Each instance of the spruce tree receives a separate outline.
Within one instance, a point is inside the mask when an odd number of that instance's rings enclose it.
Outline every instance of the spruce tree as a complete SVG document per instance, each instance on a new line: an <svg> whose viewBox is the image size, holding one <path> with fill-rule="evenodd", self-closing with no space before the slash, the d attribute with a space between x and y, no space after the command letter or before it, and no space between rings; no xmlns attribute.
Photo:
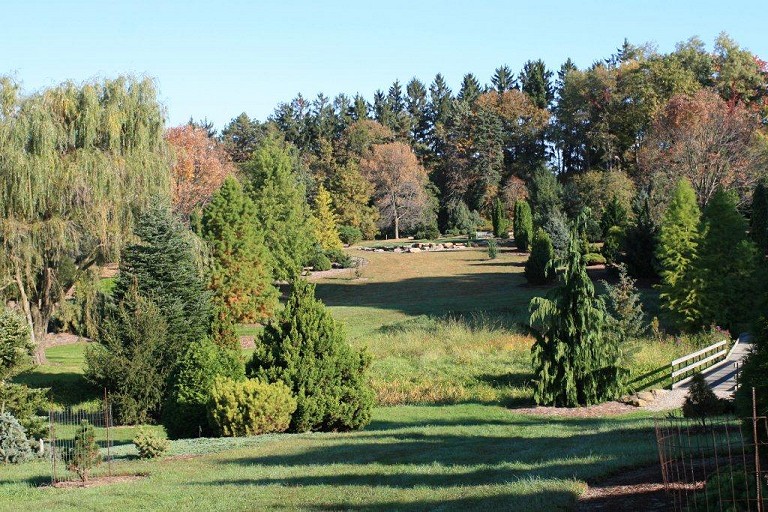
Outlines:
<svg viewBox="0 0 768 512"><path fill-rule="evenodd" d="M584 259L581 254L578 237L575 232L571 237L566 257L557 264L560 283L547 298L535 297L531 300L531 323L536 340L532 348L534 376L534 398L538 404L570 407L593 404L616 398L623 390L623 377L625 372L617 366L622 355L616 338L605 335L607 315L603 301L595 295L594 287L586 271Z"/></svg>
<svg viewBox="0 0 768 512"><path fill-rule="evenodd" d="M628 213L626 209L622 204L618 197L615 194L603 209L600 221L600 227L602 232L602 236L606 237L610 228L616 226L624 229L628 220Z"/></svg>
<svg viewBox="0 0 768 512"><path fill-rule="evenodd" d="M315 237L323 250L327 250L341 249L342 245L338 231L338 219L332 207L331 196L327 189L321 184L318 188L314 203L314 215Z"/></svg>
<svg viewBox="0 0 768 512"><path fill-rule="evenodd" d="M160 310L168 326L168 344L179 355L188 344L201 339L210 333L212 316L211 311L211 295L206 286L195 255L193 236L172 213L169 206L158 204L148 209L139 219L135 232L139 241L125 248L121 256L120 271L114 290L114 298L118 303L126 298L130 290L135 287L138 294L151 299Z"/></svg>
<svg viewBox="0 0 768 512"><path fill-rule="evenodd" d="M694 190L686 179L681 179L673 192L672 198L661 223L657 251L657 256L661 269L660 274L662 281L659 289L663 307L677 323L689 327L697 326L701 319L699 299L700 283L696 275L696 262L701 236L699 225L701 215Z"/></svg>
<svg viewBox="0 0 768 512"><path fill-rule="evenodd" d="M741 328L750 320L754 304L757 262L757 251L755 245L747 236L747 222L737 209L737 201L735 195L722 189L718 189L708 203L702 215L702 228L703 236L696 265L697 276L701 281L700 301L702 314L701 323L707 325L712 323L727 328Z"/></svg>
<svg viewBox="0 0 768 512"><path fill-rule="evenodd" d="M251 159L242 166L248 179L248 193L255 205L258 226L263 230L265 241L271 260L270 265L275 279L287 280L299 275L315 244L310 212L306 200L305 186L300 182L296 169L295 158L287 144L273 135L266 138L262 144L252 155Z"/></svg>
<svg viewBox="0 0 768 512"><path fill-rule="evenodd" d="M623 239L624 258L629 272L632 276L648 278L657 276L657 267L656 250L658 243L658 228L651 214L650 199L646 191L641 191L635 199L633 205L633 209L635 220L626 230Z"/></svg>
<svg viewBox="0 0 768 512"><path fill-rule="evenodd" d="M529 257L525 264L525 276L529 283L538 285L550 282L554 278L554 273L550 268L555 255L552 243L548 234L540 227L536 232Z"/></svg>
<svg viewBox="0 0 768 512"><path fill-rule="evenodd" d="M606 289L608 313L609 313L608 330L622 342L640 336L646 331L647 327L639 293L635 285L635 280L629 276L625 265L619 263L617 267L619 272L619 279L617 284L611 284L603 280L602 283Z"/></svg>
<svg viewBox="0 0 768 512"><path fill-rule="evenodd" d="M302 280L297 280L287 304L277 318L268 324L256 343L256 349L247 367L248 376L272 382L283 382L291 389L298 401L298 406L292 418L290 429L297 432L310 431L341 431L361 428L370 422L373 396L365 374L370 361L366 353L352 349L346 340L341 325L334 320L321 301L314 297L315 286Z"/></svg>
<svg viewBox="0 0 768 512"><path fill-rule="evenodd" d="M751 213L751 223L750 230L751 236L757 247L759 254L764 256L768 248L768 192L764 183L761 181L756 187L753 194Z"/></svg>
<svg viewBox="0 0 768 512"><path fill-rule="evenodd" d="M508 222L506 216L506 210L504 205L500 198L498 197L494 200L492 214L493 235L498 238L507 236Z"/></svg>
<svg viewBox="0 0 768 512"><path fill-rule="evenodd" d="M531 241L533 234L533 221L530 206L525 200L518 200L515 204L515 211L513 229L515 240L518 250L522 252L529 252Z"/></svg>
<svg viewBox="0 0 768 512"><path fill-rule="evenodd" d="M213 306L220 322L246 323L261 322L272 315L278 303L278 292L272 283L263 233L258 229L255 208L252 202L236 179L228 178L203 211L201 234L210 247L211 255L210 287L213 292Z"/></svg>

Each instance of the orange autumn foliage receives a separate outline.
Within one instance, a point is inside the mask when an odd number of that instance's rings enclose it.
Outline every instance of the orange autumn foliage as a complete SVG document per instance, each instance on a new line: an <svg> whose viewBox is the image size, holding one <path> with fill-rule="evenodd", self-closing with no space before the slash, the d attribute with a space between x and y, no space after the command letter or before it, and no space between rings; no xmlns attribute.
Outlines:
<svg viewBox="0 0 768 512"><path fill-rule="evenodd" d="M174 158L171 183L172 191L172 200L175 211L186 217L197 208L205 205L219 188L227 177L235 173L235 168L223 147L214 139L208 136L206 130L189 125L184 125L168 129L165 135L167 141L173 150Z"/></svg>

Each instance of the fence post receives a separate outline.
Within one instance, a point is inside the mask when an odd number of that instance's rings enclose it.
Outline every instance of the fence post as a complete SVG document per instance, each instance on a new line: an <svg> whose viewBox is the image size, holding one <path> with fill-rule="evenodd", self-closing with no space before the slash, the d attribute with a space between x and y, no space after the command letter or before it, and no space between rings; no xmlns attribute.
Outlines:
<svg viewBox="0 0 768 512"><path fill-rule="evenodd" d="M753 431L755 450L755 472L757 496L757 512L763 512L763 506L761 482L761 476L760 461L758 431L757 423L758 424L756 401L756 392L755 387L752 387L752 403L753 425Z"/></svg>
<svg viewBox="0 0 768 512"><path fill-rule="evenodd" d="M55 441L54 418L53 410L49 408L49 428L50 444L52 467L52 485L56 485L56 460Z"/></svg>

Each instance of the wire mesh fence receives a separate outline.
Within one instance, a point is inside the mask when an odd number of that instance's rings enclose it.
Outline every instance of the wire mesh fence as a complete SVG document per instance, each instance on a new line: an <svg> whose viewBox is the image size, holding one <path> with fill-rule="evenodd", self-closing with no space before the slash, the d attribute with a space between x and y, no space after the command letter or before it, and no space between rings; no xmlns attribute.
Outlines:
<svg viewBox="0 0 768 512"><path fill-rule="evenodd" d="M49 411L51 478L53 484L78 480L85 481L92 476L112 475L113 449L112 431L113 427L111 405L106 398L100 408L87 410L67 408Z"/></svg>
<svg viewBox="0 0 768 512"><path fill-rule="evenodd" d="M655 426L661 469L665 490L671 497L676 511L749 511L762 512L768 510L768 476L765 458L768 451L768 419L756 416L742 420L735 418L721 418L700 420L685 418L668 418L656 420Z"/></svg>

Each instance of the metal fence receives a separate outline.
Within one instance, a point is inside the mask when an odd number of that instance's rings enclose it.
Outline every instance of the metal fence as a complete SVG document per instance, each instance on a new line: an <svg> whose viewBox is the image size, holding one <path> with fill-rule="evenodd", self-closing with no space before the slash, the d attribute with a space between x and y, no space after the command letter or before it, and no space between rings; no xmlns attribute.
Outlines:
<svg viewBox="0 0 768 512"><path fill-rule="evenodd" d="M673 418L658 419L655 426L661 470L665 489L672 499L675 511L750 511L761 512L768 511L768 472L765 458L768 451L768 422L767 417L754 415L748 419L726 418L707 419Z"/></svg>
<svg viewBox="0 0 768 512"><path fill-rule="evenodd" d="M99 450L100 461L90 472L92 476L112 475L112 469L113 427L111 405L105 397L101 408L88 410L67 408L62 410L50 409L49 414L49 424L51 475L52 484L71 481L80 480L73 464L73 455L76 451L76 436L79 430L83 427L84 423L93 427L94 438Z"/></svg>

